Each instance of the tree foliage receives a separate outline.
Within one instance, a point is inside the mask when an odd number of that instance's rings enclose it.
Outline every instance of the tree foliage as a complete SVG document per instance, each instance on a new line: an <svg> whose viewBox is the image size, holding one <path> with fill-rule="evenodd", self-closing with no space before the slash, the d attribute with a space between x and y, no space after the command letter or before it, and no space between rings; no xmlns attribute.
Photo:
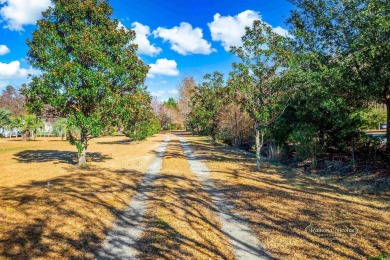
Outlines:
<svg viewBox="0 0 390 260"><path fill-rule="evenodd" d="M19 122L18 123L17 127L21 129L23 133L23 140L30 140L30 139L35 137L39 129L43 128L43 121L35 115L31 114L26 114L19 118L20 119L15 122Z"/></svg>
<svg viewBox="0 0 390 260"><path fill-rule="evenodd" d="M152 97L143 89L139 89L137 95L128 95L125 97L134 100L131 102L127 102L127 106L125 105L124 109L126 110L125 120L123 120L124 132L126 136L133 138L136 140L143 140L150 136L154 135L160 131L160 125L155 114L154 113L151 104Z"/></svg>
<svg viewBox="0 0 390 260"><path fill-rule="evenodd" d="M164 105L165 106L169 108L178 108L178 104L176 100L172 97L169 97L168 100L163 103Z"/></svg>
<svg viewBox="0 0 390 260"><path fill-rule="evenodd" d="M223 142L236 147L248 146L253 139L254 135L254 124L253 119L251 119L247 112L242 110L240 106L232 101L226 102L227 104L222 107L218 116L218 139L223 141Z"/></svg>
<svg viewBox="0 0 390 260"><path fill-rule="evenodd" d="M204 77L204 82L196 86L192 97L191 104L191 113L189 114L190 120L190 124L192 128L199 128L202 133L206 134L211 136L211 143L215 145L219 121L219 115L221 108L225 102L225 97L226 89L222 73L216 72L212 73L214 74L206 74Z"/></svg>
<svg viewBox="0 0 390 260"><path fill-rule="evenodd" d="M252 28L246 28L246 32L242 39L243 44L242 47L232 47L230 51L240 59L240 63L233 63L233 68L230 74L229 84L232 94L236 101L249 115L254 120L256 135L256 149L257 167L260 168L261 153L261 149L264 143L264 136L270 126L278 119L285 109L287 105L286 99L290 85L286 79L289 75L288 62L290 55L286 41L284 37L273 32L271 27L260 21L254 21Z"/></svg>
<svg viewBox="0 0 390 260"><path fill-rule="evenodd" d="M11 122L10 116L10 112L7 110L3 108L0 108L0 128L4 128L3 129L7 127Z"/></svg>
<svg viewBox="0 0 390 260"><path fill-rule="evenodd" d="M342 107L352 109L362 107L370 101L383 102L387 107L387 121L390 126L390 5L389 1L373 0L319 0L315 1L297 0L290 0L296 7L288 21L292 26L291 34L294 36L295 52L301 55L301 66L314 75L316 74L321 77L321 86L328 85L328 95L336 95L336 99L346 104ZM390 143L390 131L388 127L387 139Z"/></svg>
<svg viewBox="0 0 390 260"><path fill-rule="evenodd" d="M379 0L289 0L296 6L287 22L290 26L290 32L284 37L274 32L270 26L260 21L255 21L251 27L246 28L241 47L231 47L231 52L237 56L240 61L233 63L228 82L228 94L223 87L221 92L210 76L203 83L186 92L179 101L179 106L188 109L186 123L195 132L219 137L231 144L236 144L239 136L248 136L256 145L257 165L259 168L262 156L272 156L277 145L282 156L288 159L309 161L313 167L318 167L320 161L326 160L330 156L350 157L351 169L356 169L356 147L366 160L371 154L375 154L375 160L379 158L376 154L382 154L383 143L379 138L374 145L373 138L369 138L362 130L375 129L381 123L387 122L387 148L390 149L390 38L390 2ZM240 128L253 121L254 134L248 135L245 131L251 127ZM386 109L373 108L372 104L384 105ZM187 100L188 107L183 106L180 100ZM183 85L191 82L189 78Z"/></svg>
<svg viewBox="0 0 390 260"><path fill-rule="evenodd" d="M178 108L181 115L185 124L187 129L189 128L189 115L191 111L191 107L190 107L192 96L193 96L195 91L196 83L193 77L186 77L180 82L179 87L179 94L180 94L178 102Z"/></svg>
<svg viewBox="0 0 390 260"><path fill-rule="evenodd" d="M369 108L364 110L359 113L359 115L362 121L361 129L370 130L378 129L380 125L386 122L386 111L384 108L369 107Z"/></svg>
<svg viewBox="0 0 390 260"><path fill-rule="evenodd" d="M183 114L180 113L180 110L178 106L178 101L171 97L166 101L165 102L161 102L157 100L153 100L151 105L155 116L160 123L161 128L165 130L178 130L183 128L184 123Z"/></svg>
<svg viewBox="0 0 390 260"><path fill-rule="evenodd" d="M23 90L29 110L40 115L45 105L49 105L63 117L67 118L70 126L74 126L80 129L80 138L71 139L71 143L77 146L80 166L86 164L85 156L88 145L88 140L99 135L106 126L114 122L119 123L127 113L123 108L134 100L128 97L137 92L139 87L143 85L148 69L136 55L136 45L130 44L135 38L134 31L118 27L119 21L111 19L113 11L107 0L52 0L54 6L43 12L43 18L37 22L37 28L33 33L32 39L28 41L29 48L28 55L28 60L33 67L42 71L41 75L32 77L32 82Z"/></svg>
<svg viewBox="0 0 390 260"><path fill-rule="evenodd" d="M0 107L7 109L11 114L13 116L21 116L26 112L24 106L23 107L24 102L24 98L18 90L11 86L7 86L0 96Z"/></svg>

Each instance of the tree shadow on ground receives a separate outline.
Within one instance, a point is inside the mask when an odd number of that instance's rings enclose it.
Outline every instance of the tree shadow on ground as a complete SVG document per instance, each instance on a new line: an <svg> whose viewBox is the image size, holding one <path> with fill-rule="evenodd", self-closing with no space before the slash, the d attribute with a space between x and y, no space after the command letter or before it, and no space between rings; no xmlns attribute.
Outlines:
<svg viewBox="0 0 390 260"><path fill-rule="evenodd" d="M196 225L196 223L191 223L187 218L193 218L191 222L200 222L209 221L206 216L198 215L191 210L195 204L205 204L212 206L211 202L197 197L193 190L199 188L199 184L189 179L185 176L179 176L160 172L158 176L150 175L137 185L136 190L144 204L143 208L147 207L147 214L140 213L139 207L135 208L130 207L126 210L120 213L115 224L116 228L109 234L110 238L109 246L104 246L97 254L97 259L119 259L124 257L122 250L115 250L118 248L132 248L140 253L139 259L194 259L193 253L182 248L184 246L189 246L193 245L198 248L202 248L204 252L216 255L223 259L227 259L224 252L219 251L214 246L212 241L202 241L202 242L185 235L184 229L178 229L171 225L170 221L165 221L149 211L153 208L157 210L162 207L171 212L180 211L185 214L175 214L175 221L181 221ZM140 228L145 227L142 238L138 241L130 240L124 231L132 227ZM165 162L171 158L183 158L178 151L167 151L164 156ZM188 184L194 189L187 189L183 187L171 187L170 184L176 184L180 182ZM212 224L216 233L219 228L213 222ZM193 230L200 233L198 227ZM137 206L141 202L136 202ZM208 258L212 259L211 254ZM176 146L179 145L176 141Z"/></svg>
<svg viewBox="0 0 390 260"><path fill-rule="evenodd" d="M224 145L212 145L206 140L202 140L195 143L193 142L189 142L191 150L194 150L194 147L197 151L196 159L204 161L217 161L224 162L222 161L237 163L243 163L253 159L255 155L243 151L238 148L236 148ZM188 137L192 136L190 133L181 131L176 131L175 134L180 137Z"/></svg>
<svg viewBox="0 0 390 260"><path fill-rule="evenodd" d="M109 145L119 144L120 145L127 145L134 142L134 139L122 139L124 140L108 141L99 141L95 142L98 144Z"/></svg>
<svg viewBox="0 0 390 260"><path fill-rule="evenodd" d="M21 142L25 143L32 142L41 142L42 140L31 139L29 140L24 140L20 138L16 139L10 139L12 138L8 139L7 140L7 141L16 142Z"/></svg>
<svg viewBox="0 0 390 260"><path fill-rule="evenodd" d="M213 179L216 186L242 215L242 221L249 223L260 239L268 234L280 237L287 237L300 242L292 245L294 251L286 251L282 244L272 252L281 259L294 257L292 254L300 253L301 259L327 259L340 258L347 259L366 258L369 254L363 249L370 246L382 251L390 239L383 226L376 227L371 223L386 224L386 218L380 214L386 210L369 204L370 196L365 203L343 197L347 191L316 183L309 179L302 178L270 167L267 172L261 173L254 171L249 160L249 166L244 165L239 169L229 166L216 173L217 177ZM131 199L123 194L133 194L141 190L140 181L144 173L135 171L94 169L81 171L69 167L70 175L14 187L0 187L0 258L23 259L41 258L52 259L64 258L71 259L93 259L111 226L114 214L119 220L124 214L124 209ZM225 235L219 226L200 210L200 205L214 211L218 210L209 198L203 194L201 186L194 180L181 176L166 175L157 177L152 193L145 193L152 206L157 204L168 209L175 218L188 224L199 236L203 236L202 227L207 226L211 232ZM136 246L143 254L144 259L190 259L192 252L181 249L179 245L194 246L206 254L223 259L230 259L227 253L218 249L210 238L206 237L200 242L185 235L172 224L155 217L145 218L145 222L152 232L147 233ZM361 236L351 238L338 238L334 240L319 239L307 233L304 229L313 218L328 220L324 214L329 214L333 217L342 219L345 213L351 214L351 218L361 231ZM208 146L196 147L202 154L202 158L211 162L220 162L219 156L228 158L235 157L235 153L224 150L207 155L210 150ZM189 188L167 186L167 183L176 183L180 181L186 183ZM166 156L174 159L181 154L174 151ZM51 182L50 193L47 187L47 181ZM236 178L241 182L232 182ZM128 218L129 224L134 221ZM186 214L178 214L179 210Z"/></svg>
<svg viewBox="0 0 390 260"><path fill-rule="evenodd" d="M42 181L34 181L27 184L13 187L0 187L0 258L23 259L43 258L48 259L94 259L111 227L113 220L122 218L126 212L126 207L131 200L136 191L144 192L142 189L141 180L144 174L138 171L116 170L97 168L86 170L81 170L68 166L69 175ZM150 256L149 252L154 252L154 256L159 256L171 259L188 259L189 252L184 251L174 246L178 244L196 245L200 250L212 252L223 259L231 259L226 256L226 252L218 251L211 240L204 236L205 242L199 242L181 233L169 224L154 218L145 218L145 223L156 228L155 232L161 232L165 234L166 240L160 238L159 242L166 245L165 249L158 250L153 244L147 249L149 244L146 238L141 240L136 246ZM196 208L199 203L208 207L213 207L212 203L206 198L194 196L200 187L194 181L181 178L195 188L189 190L181 188L169 189L163 185L154 187L156 193L148 194L148 201L159 203L166 203L164 198L157 196L158 192L162 189L166 191L166 196L174 196L185 204L170 203L166 204L173 213L180 208L186 212L185 216L177 216L186 221L200 234L198 222L208 223L214 232L222 232L219 226L212 222ZM58 159L58 151L35 154L34 161L43 161L38 159L49 155L49 161ZM167 175L159 178L164 178L164 182L177 182L181 177ZM130 225L133 219L125 219ZM46 184L50 180L50 189ZM195 211L187 210L193 207Z"/></svg>
<svg viewBox="0 0 390 260"><path fill-rule="evenodd" d="M77 152L64 151L56 150L24 150L24 151L14 154L15 158L14 158L17 162L21 163L44 162L48 162L55 161L53 162L72 164L77 164ZM88 152L87 155L87 160L89 157L92 162L103 162L111 159L110 156L101 154L97 152L92 153Z"/></svg>
<svg viewBox="0 0 390 260"><path fill-rule="evenodd" d="M70 174L65 176L38 182L31 182L26 185L21 185L14 187L0 187L0 258L21 259L43 258L48 259L93 259L93 254L98 248L111 224L110 220L116 219L114 214L119 214L130 200L129 195L134 191L139 180L143 174L137 171L113 171L95 169L91 170L77 170L69 168ZM46 182L50 180L50 190Z"/></svg>
<svg viewBox="0 0 390 260"><path fill-rule="evenodd" d="M141 219L145 229L141 238L137 243L129 242L125 234L118 234L118 239L110 243L116 247L131 247L140 252L139 259L235 259L234 253L228 245L224 247L216 244L225 241L229 244L228 239L237 241L243 247L248 248L267 259L273 259L261 248L256 248L243 242L223 231L217 218L218 209L205 190L201 182L189 172L186 176L183 172L166 167L154 180L150 188L137 189L148 202L148 213ZM124 212L124 216L119 216L117 223L120 231L129 226L139 226L136 220L141 217L130 209L132 213ZM185 159L178 140L172 140L170 144L171 148L164 155L164 164L170 159L180 160ZM111 248L103 251L104 259L117 259L118 255ZM169 173L172 169L176 173ZM221 241L217 242L215 236ZM186 164L185 160L180 162Z"/></svg>
<svg viewBox="0 0 390 260"><path fill-rule="evenodd" d="M326 183L322 183L309 177L272 164L263 168L261 172L256 170L254 158L245 154L236 157L236 151L229 147L223 147L215 148L206 143L197 141L191 143L191 148L197 152L196 158L209 162L213 171L213 180L218 189L224 193L227 200L233 204L236 212L240 213L245 221L250 223L260 240L267 239L270 244L278 245L270 250L273 255L280 259L292 257L294 252L294 258L324 259L339 258L351 259L364 258L386 251L390 245L390 238L386 229L390 220L388 212L389 206L385 201L389 199L389 194L383 194L379 197L369 194L356 194L340 186ZM312 221L322 221L329 223L340 221L348 221L358 228L358 234L352 237L342 236L331 239L317 237L304 230ZM284 240L279 238L289 238Z"/></svg>
<svg viewBox="0 0 390 260"><path fill-rule="evenodd" d="M214 240L207 235L207 232L216 235L224 240L233 240L246 248L251 248L252 252L262 256L262 259L275 259L262 248L256 248L249 245L222 230L221 226L202 211L201 208L206 208L216 214L220 211L205 193L199 182L187 178L168 175L159 178L164 182L187 182L194 189L179 188L171 189L164 185L154 187L156 195L149 197L149 203L154 206L159 204L171 213L174 218L169 222L163 220L155 215L144 220L148 228L141 239L137 243L136 248L141 252L140 259L194 259L194 251L202 255L207 259L235 259L233 250L232 252L230 247L223 250L216 245ZM173 222L179 221L188 225L187 229L189 229L196 234L197 239L192 238L183 234L183 230L174 227ZM235 218L237 217L231 213L223 212ZM171 197L170 202L167 202L167 197ZM241 222L247 222L244 218ZM204 230L207 230L206 234Z"/></svg>

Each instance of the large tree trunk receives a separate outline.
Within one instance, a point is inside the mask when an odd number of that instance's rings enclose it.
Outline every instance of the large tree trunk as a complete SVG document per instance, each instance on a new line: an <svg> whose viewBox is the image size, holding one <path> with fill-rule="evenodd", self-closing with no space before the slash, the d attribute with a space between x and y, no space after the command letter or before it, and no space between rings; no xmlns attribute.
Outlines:
<svg viewBox="0 0 390 260"><path fill-rule="evenodd" d="M29 139L30 139L30 131L29 130L25 130L23 133L22 140L25 141ZM15 135L18 136L18 134Z"/></svg>
<svg viewBox="0 0 390 260"><path fill-rule="evenodd" d="M78 163L79 167L85 167L87 166L86 153L88 145L88 141L86 133L82 129L81 133L81 137L80 135L82 148L81 151L80 155L79 153L79 158Z"/></svg>
<svg viewBox="0 0 390 260"><path fill-rule="evenodd" d="M87 166L86 155L86 148L84 145L83 148L78 160L78 164L80 167L84 167Z"/></svg>
<svg viewBox="0 0 390 260"><path fill-rule="evenodd" d="M216 144L216 136L213 132L211 135L211 144L214 145Z"/></svg>
<svg viewBox="0 0 390 260"><path fill-rule="evenodd" d="M269 141L269 153L268 158L274 159L275 157L274 141L271 139L271 141Z"/></svg>
<svg viewBox="0 0 390 260"><path fill-rule="evenodd" d="M257 121L256 123L255 121L255 125L256 141L256 166L259 171L261 167L261 149L263 145L264 141L264 134L261 134L261 139L260 136L260 132Z"/></svg>
<svg viewBox="0 0 390 260"><path fill-rule="evenodd" d="M387 99L386 105L387 111L387 116L386 125L387 123L386 130L386 136L387 140L386 145L386 150L390 155L390 99Z"/></svg>

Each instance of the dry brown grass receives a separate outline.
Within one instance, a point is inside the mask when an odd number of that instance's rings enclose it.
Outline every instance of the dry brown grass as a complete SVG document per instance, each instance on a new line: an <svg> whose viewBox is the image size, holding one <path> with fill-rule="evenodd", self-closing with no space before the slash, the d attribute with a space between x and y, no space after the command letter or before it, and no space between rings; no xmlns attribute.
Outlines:
<svg viewBox="0 0 390 260"><path fill-rule="evenodd" d="M124 137L101 138L93 140L88 150L89 155L92 160L90 170L79 170L75 164L76 160L75 148L57 138L39 138L35 141L25 142L13 139L0 141L0 259L93 259L92 252L96 249L115 219L115 213L124 209L134 194L136 186L154 155L154 151L166 136L158 135L144 142L136 143L131 143ZM46 187L49 180L51 184L50 192Z"/></svg>
<svg viewBox="0 0 390 260"><path fill-rule="evenodd" d="M164 158L162 171L155 183L153 195L148 204L147 220L148 224L140 243L142 254L139 259L235 259L227 238L221 231L220 223L217 215L213 212L214 206L207 195L202 189L200 181L194 174L190 172L189 165L183 154L183 151L177 138L173 137L167 148Z"/></svg>
<svg viewBox="0 0 390 260"><path fill-rule="evenodd" d="M284 168L270 165L260 172L256 171L253 157L235 149L224 146L213 147L208 144L206 138L194 137L183 134L190 141L198 156L204 160L212 172L212 177L217 187L224 190L228 199L235 204L236 210L247 220L258 237L265 245L266 249L279 259L365 259L369 256L373 256L390 251L390 234L388 230L390 226L390 196L389 192L380 194L381 196L354 193L340 186L321 182L304 174L285 170ZM321 238L310 234L304 230L312 221L322 221L326 224L346 221L358 228L358 233L353 237Z"/></svg>

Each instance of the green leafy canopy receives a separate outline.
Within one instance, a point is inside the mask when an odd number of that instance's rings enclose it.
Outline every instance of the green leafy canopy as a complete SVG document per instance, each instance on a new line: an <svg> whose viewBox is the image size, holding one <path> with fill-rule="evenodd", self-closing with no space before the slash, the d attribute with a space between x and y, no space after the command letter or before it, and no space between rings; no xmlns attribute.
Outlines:
<svg viewBox="0 0 390 260"><path fill-rule="evenodd" d="M69 127L75 126L81 130L81 139L74 142L78 147L79 153L87 147L88 139L100 134L104 127L115 122L119 122L124 114L123 107L118 105L122 102L131 102L133 99L124 99L124 96L131 94L143 85L148 69L136 55L137 46L130 43L135 39L134 31L118 27L119 22L110 18L113 11L107 0L52 0L53 6L43 13L43 18L37 22L37 28L33 33L32 39L27 41L30 48L28 52L28 60L33 67L41 71L39 76L32 77L31 83L23 90L29 110L39 115L47 105L53 108L62 117L68 118Z"/></svg>

